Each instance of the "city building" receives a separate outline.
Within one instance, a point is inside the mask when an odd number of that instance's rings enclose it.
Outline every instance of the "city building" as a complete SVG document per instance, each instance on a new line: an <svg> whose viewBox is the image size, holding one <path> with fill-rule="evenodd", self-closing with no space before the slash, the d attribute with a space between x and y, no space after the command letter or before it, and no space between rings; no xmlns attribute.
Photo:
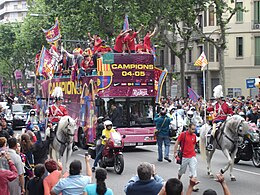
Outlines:
<svg viewBox="0 0 260 195"><path fill-rule="evenodd" d="M15 22L19 22L23 21L24 17L25 17L28 10L26 2L26 0L0 0L0 23Z"/></svg>
<svg viewBox="0 0 260 195"><path fill-rule="evenodd" d="M230 6L237 6L245 8L246 12L239 11L233 17L227 27L227 47L224 54L225 69L225 94L231 97L243 95L245 96L252 95L258 95L258 88L248 89L246 85L246 80L250 78L257 78L260 74L260 0L236 0L235 3L230 3ZM199 67L195 67L194 63L203 50L205 52L209 63L206 69L206 97L211 97L213 94L213 88L219 84L219 58L216 49L213 44L201 41L201 37L196 37L195 34L186 54L185 74L186 86L192 87L199 95L203 95L203 79L202 72ZM198 19L198 26L208 35L212 34L211 38L215 40L219 38L218 29L219 28L216 24L216 19L214 7L210 6ZM173 55L167 47L159 51L160 55L159 64L164 64L166 69L174 74L180 74L179 59ZM179 95L180 89L179 90L178 80L168 82L165 91L167 95ZM228 13L225 17L229 17ZM176 94L176 88L178 89ZM171 91L171 94L167 93ZM172 90L175 91L173 94Z"/></svg>

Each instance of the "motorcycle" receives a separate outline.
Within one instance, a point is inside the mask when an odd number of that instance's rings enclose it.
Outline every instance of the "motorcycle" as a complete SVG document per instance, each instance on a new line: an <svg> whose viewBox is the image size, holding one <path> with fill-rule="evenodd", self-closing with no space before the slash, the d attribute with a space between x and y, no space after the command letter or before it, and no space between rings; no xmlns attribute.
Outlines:
<svg viewBox="0 0 260 195"><path fill-rule="evenodd" d="M108 139L106 144L102 153L102 157L100 161L99 162L99 167L105 168L108 167L114 167L114 169L117 174L121 174L123 172L124 168L124 160L123 156L122 151L124 147L124 142L122 138L125 138L125 136L121 136L119 132L114 132L110 134L110 139ZM89 147L88 151L91 156L92 159L95 159L96 153L95 149L93 147Z"/></svg>
<svg viewBox="0 0 260 195"><path fill-rule="evenodd" d="M241 141L238 146L238 150L236 156L234 160L235 165L236 164L241 160L245 161L249 161L252 160L254 166L260 168L260 134L259 130L255 124L254 123L250 123L250 129L243 137Z"/></svg>

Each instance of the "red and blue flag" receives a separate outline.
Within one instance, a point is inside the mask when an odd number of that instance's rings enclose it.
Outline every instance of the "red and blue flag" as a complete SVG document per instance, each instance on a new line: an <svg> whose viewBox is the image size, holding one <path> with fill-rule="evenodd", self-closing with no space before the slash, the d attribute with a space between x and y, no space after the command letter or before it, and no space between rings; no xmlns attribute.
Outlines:
<svg viewBox="0 0 260 195"><path fill-rule="evenodd" d="M189 97L192 101L197 102L200 96L190 87L188 87L188 93Z"/></svg>

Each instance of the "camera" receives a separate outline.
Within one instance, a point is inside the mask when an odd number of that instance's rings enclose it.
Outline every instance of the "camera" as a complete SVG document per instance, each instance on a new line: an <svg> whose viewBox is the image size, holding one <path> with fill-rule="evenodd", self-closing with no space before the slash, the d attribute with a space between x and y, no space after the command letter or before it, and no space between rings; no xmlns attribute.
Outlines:
<svg viewBox="0 0 260 195"><path fill-rule="evenodd" d="M89 155L88 152L85 152L85 156L88 156Z"/></svg>
<svg viewBox="0 0 260 195"><path fill-rule="evenodd" d="M5 151L1 151L1 156L5 155Z"/></svg>

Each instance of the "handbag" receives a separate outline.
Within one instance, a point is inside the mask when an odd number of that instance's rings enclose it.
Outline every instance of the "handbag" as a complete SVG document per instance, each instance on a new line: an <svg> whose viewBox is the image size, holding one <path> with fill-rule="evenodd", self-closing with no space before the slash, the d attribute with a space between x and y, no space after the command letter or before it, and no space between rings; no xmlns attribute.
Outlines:
<svg viewBox="0 0 260 195"><path fill-rule="evenodd" d="M164 118L164 120L162 124L159 129L156 129L154 133L155 136L157 137L159 133L160 132L162 127L164 124L166 120L166 118Z"/></svg>
<svg viewBox="0 0 260 195"><path fill-rule="evenodd" d="M181 165L182 163L182 161L184 148L185 143L184 145L186 138L186 133L185 131L185 136L183 142L181 144L181 148L182 149L178 150L177 155L176 163Z"/></svg>

